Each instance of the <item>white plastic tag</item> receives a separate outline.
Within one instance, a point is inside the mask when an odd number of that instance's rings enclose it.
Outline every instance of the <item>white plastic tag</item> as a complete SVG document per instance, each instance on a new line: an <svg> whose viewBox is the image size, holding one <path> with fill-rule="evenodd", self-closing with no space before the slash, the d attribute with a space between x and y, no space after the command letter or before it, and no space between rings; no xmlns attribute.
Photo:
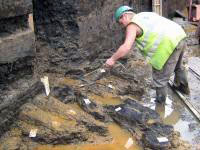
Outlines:
<svg viewBox="0 0 200 150"><path fill-rule="evenodd" d="M156 139L160 142L158 143L168 142L168 139L165 137L159 137Z"/></svg>
<svg viewBox="0 0 200 150"><path fill-rule="evenodd" d="M107 86L112 89L114 89L114 87L110 84Z"/></svg>
<svg viewBox="0 0 200 150"><path fill-rule="evenodd" d="M119 107L114 110L117 112L121 110L121 107Z"/></svg>
<svg viewBox="0 0 200 150"><path fill-rule="evenodd" d="M133 145L133 141L132 138L129 138L126 144L125 143L125 148L128 149Z"/></svg>
<svg viewBox="0 0 200 150"><path fill-rule="evenodd" d="M41 78L41 82L44 84L45 90L47 97L49 95L50 91L49 85L48 76L44 76L44 78Z"/></svg>
<svg viewBox="0 0 200 150"><path fill-rule="evenodd" d="M88 105L92 102L88 99L84 99L84 100L86 104L87 105Z"/></svg>
<svg viewBox="0 0 200 150"><path fill-rule="evenodd" d="M81 83L80 87L84 87L83 83L82 85Z"/></svg>
<svg viewBox="0 0 200 150"><path fill-rule="evenodd" d="M38 129L32 129L29 134L29 137L36 137Z"/></svg>
<svg viewBox="0 0 200 150"><path fill-rule="evenodd" d="M73 115L76 115L76 112L73 110L69 110L69 113Z"/></svg>
<svg viewBox="0 0 200 150"><path fill-rule="evenodd" d="M101 74L102 73L106 72L105 69L100 69Z"/></svg>

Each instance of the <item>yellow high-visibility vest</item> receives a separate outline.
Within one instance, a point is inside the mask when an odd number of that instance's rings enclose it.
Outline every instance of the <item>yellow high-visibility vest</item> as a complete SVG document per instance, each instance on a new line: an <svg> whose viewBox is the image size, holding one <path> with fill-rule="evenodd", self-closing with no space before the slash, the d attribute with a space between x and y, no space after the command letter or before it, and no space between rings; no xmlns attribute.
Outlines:
<svg viewBox="0 0 200 150"><path fill-rule="evenodd" d="M136 38L136 44L142 53L153 67L154 68L158 70L161 70L168 59L180 41L186 37L186 33L184 31L181 26L174 22L155 13L151 12L143 12L137 14L132 18L132 22L138 25L143 31L143 32L142 36Z"/></svg>

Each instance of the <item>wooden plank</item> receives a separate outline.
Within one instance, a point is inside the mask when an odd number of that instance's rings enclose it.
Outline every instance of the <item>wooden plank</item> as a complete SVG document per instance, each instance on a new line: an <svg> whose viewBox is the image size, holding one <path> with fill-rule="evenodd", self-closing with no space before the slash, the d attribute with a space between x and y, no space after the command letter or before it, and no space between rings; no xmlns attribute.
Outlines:
<svg viewBox="0 0 200 150"><path fill-rule="evenodd" d="M192 104L184 95L173 87L173 83L170 79L169 82L169 84L173 91L179 96L182 101L187 107L190 111L191 113L192 111L192 113L200 122L200 113Z"/></svg>
<svg viewBox="0 0 200 150"><path fill-rule="evenodd" d="M159 14L160 15L162 15L162 8L161 1L163 0L153 0L152 3L153 12L155 12Z"/></svg>
<svg viewBox="0 0 200 150"><path fill-rule="evenodd" d="M162 0L159 0L159 5L160 3L159 10L159 15L163 16L162 15L162 4L161 6Z"/></svg>

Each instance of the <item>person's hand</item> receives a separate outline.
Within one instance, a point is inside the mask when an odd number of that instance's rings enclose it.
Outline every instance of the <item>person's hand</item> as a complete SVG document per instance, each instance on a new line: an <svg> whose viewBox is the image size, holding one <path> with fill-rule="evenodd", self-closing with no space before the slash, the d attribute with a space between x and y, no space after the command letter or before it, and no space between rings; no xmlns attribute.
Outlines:
<svg viewBox="0 0 200 150"><path fill-rule="evenodd" d="M107 59L106 63L105 64L106 67L111 68L113 67L116 61L111 57L112 58Z"/></svg>

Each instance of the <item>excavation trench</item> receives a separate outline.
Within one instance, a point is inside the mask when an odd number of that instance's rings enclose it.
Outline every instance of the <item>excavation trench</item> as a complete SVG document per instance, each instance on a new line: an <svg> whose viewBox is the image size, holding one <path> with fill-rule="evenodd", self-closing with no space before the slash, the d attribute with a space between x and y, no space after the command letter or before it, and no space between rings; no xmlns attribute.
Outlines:
<svg viewBox="0 0 200 150"><path fill-rule="evenodd" d="M118 25L113 20L112 13L119 4L126 4L132 5L137 11L150 10L149 5L141 5L144 7L139 7L136 1L122 1L105 0L93 1L63 0L59 1L51 0L45 1L33 0L33 14L34 26L32 26L32 16L29 17L30 27L33 32L27 32L27 37L35 31L35 51L31 50L30 56L23 57L23 59L17 59L13 56L8 58L14 59L14 63L7 62L0 65L1 72L0 87L1 92L0 99L0 125L1 129L0 134L0 150L60 150L64 149L77 150L122 150L126 149L133 150L139 150L146 149L151 150L160 149L183 150L194 149L198 146L200 139L200 135L199 124L184 106L176 95L169 89L169 98L165 107L161 106L155 104L152 98L155 97L155 92L150 88L151 74L151 68L145 61L135 48L127 57L119 61L115 67L111 70L102 71L104 62L110 56L123 40L122 32ZM185 56L189 59L188 65L200 67L199 60L199 45L195 45L195 41L188 40L190 47ZM198 101L200 98L198 79L189 71L189 79L191 91L191 101L199 110ZM44 86L40 80L44 76L48 76L50 88L50 95L46 96ZM21 36L15 28L16 26L12 24L13 20L8 20L12 26L7 26L17 36ZM22 23L28 19L20 17ZM22 53L16 53L17 58ZM25 41L29 38L21 37ZM8 33L4 33L5 38ZM27 28L28 23L24 28Z"/></svg>
<svg viewBox="0 0 200 150"><path fill-rule="evenodd" d="M193 118L191 114L185 109L176 96L171 93L171 97L174 101L168 100L165 108L155 104L153 100L149 103L148 97L144 99L145 92L136 88L134 84L130 84L130 80L120 78L127 72L119 70L124 68L117 67L119 75L114 71L99 78L97 72L88 75L79 80L80 76L59 77L52 74L48 74L51 91L50 96L46 97L43 85L39 82L27 91L17 100L13 100L15 107L18 111L13 113L17 114L8 131L3 134L0 141L1 149L11 149L12 147L19 148L55 150L60 149L107 149L111 150L118 149L120 150L126 148L131 150L148 148L153 149L181 149L191 149L190 145L180 139L182 138L192 144L198 144L198 128L198 124ZM170 141L162 143L160 143L155 139L165 137ZM176 130L182 134L180 136ZM11 107L5 107L6 110ZM131 77L129 73L127 77ZM190 130L188 131L188 126Z"/></svg>

